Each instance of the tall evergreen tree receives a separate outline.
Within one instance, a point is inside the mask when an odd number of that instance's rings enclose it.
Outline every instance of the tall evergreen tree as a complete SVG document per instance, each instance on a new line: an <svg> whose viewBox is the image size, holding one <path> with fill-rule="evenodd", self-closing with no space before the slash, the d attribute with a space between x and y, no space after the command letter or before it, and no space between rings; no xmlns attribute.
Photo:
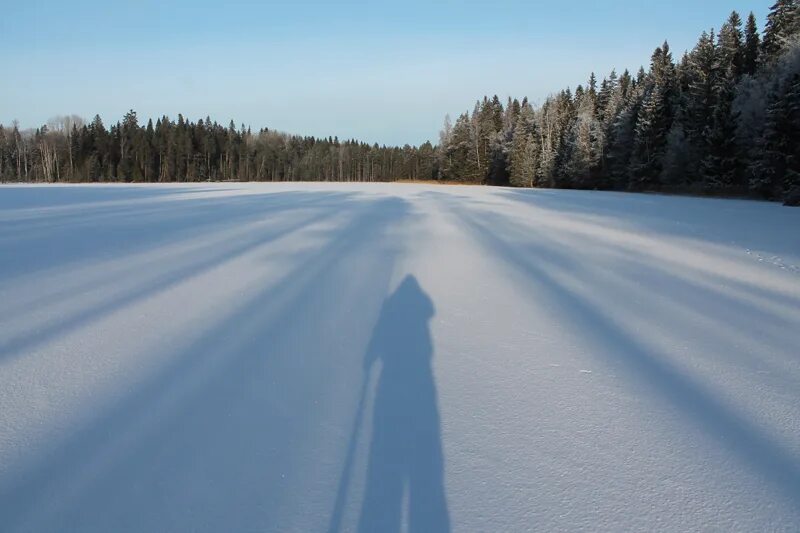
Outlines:
<svg viewBox="0 0 800 533"><path fill-rule="evenodd" d="M118 176L125 181L130 181L138 178L135 156L136 143L138 139L138 121L136 111L130 110L125 116L121 124L116 127L119 146L119 155L117 169Z"/></svg>
<svg viewBox="0 0 800 533"><path fill-rule="evenodd" d="M609 146L606 152L606 166L613 188L625 190L630 188L629 171L630 163L633 150L637 117L642 104L643 92L641 86L637 84L626 69L621 76L617 93L619 100L619 109L614 115L607 117Z"/></svg>
<svg viewBox="0 0 800 533"><path fill-rule="evenodd" d="M759 53L761 45L760 37L758 32L756 19L754 14L750 12L746 23L744 35L744 44L742 62L742 71L744 74L751 75L755 74L758 65L759 57Z"/></svg>
<svg viewBox="0 0 800 533"><path fill-rule="evenodd" d="M705 156L702 162L701 169L704 190L708 192L725 193L743 193L747 190L741 182L741 171L736 142L736 122L737 118L732 108L734 89L733 81L725 77L721 77L715 90L716 101L712 116L712 120L707 132L705 146Z"/></svg>
<svg viewBox="0 0 800 533"><path fill-rule="evenodd" d="M521 107L513 135L513 141L509 158L509 167L510 173L509 180L512 185L519 187L533 187L536 183L536 177L539 160L539 144L536 133L535 116L532 108L527 102Z"/></svg>
<svg viewBox="0 0 800 533"><path fill-rule="evenodd" d="M672 106L674 66L668 44L665 42L663 46L656 49L652 57L650 74L646 82L645 96L637 117L634 139L634 146L630 169L631 181L630 186L636 190L659 188L660 184L658 178L661 173L666 145L666 136L672 124L673 112Z"/></svg>
<svg viewBox="0 0 800 533"><path fill-rule="evenodd" d="M479 148L470 117L466 112L458 118L453 126L448 145L443 148L447 164L443 169L443 178L449 180L477 183L481 181L483 177L479 161Z"/></svg>
<svg viewBox="0 0 800 533"><path fill-rule="evenodd" d="M737 12L733 11L726 22L721 28L719 34L717 42L718 52L717 58L719 63L718 70L730 80L735 82L742 72L744 61L744 44L741 19Z"/></svg>
<svg viewBox="0 0 800 533"><path fill-rule="evenodd" d="M785 86L784 90L774 93L769 108L764 136L762 157L751 186L756 192L769 199L781 199L790 195L795 196L800 188L800 73L795 73Z"/></svg>
<svg viewBox="0 0 800 533"><path fill-rule="evenodd" d="M768 62L775 61L787 46L793 37L800 33L800 0L778 0L771 7L768 15L763 37L762 48L764 59Z"/></svg>
<svg viewBox="0 0 800 533"><path fill-rule="evenodd" d="M576 115L567 136L566 147L567 158L565 159L564 170L568 177L567 181L571 187L582 188L596 188L600 186L600 174L605 144L605 132L598 116L597 106L596 79L592 73L587 91L576 91Z"/></svg>
<svg viewBox="0 0 800 533"><path fill-rule="evenodd" d="M709 33L703 32L695 47L690 54L687 67L688 89L685 100L684 129L690 148L688 169L691 173L687 180L693 190L702 190L706 188L703 182L702 161L705 155L703 148L713 127L714 113L719 85L719 65L716 42L713 31Z"/></svg>

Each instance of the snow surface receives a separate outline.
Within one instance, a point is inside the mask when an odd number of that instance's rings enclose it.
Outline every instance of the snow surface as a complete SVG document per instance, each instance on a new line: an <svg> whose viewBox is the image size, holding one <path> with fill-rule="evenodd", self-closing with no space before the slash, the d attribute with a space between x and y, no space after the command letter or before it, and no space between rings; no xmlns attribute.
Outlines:
<svg viewBox="0 0 800 533"><path fill-rule="evenodd" d="M767 203L609 193L371 184L223 184L150 186L0 186L0 529L6 531L385 531L670 530L773 531L800 529L800 210Z"/></svg>

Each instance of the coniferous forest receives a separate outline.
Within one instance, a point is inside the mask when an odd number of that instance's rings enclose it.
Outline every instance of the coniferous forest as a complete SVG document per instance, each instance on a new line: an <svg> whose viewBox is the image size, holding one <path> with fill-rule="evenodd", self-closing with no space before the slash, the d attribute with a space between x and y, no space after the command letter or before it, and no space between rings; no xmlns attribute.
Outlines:
<svg viewBox="0 0 800 533"><path fill-rule="evenodd" d="M607 73L601 80L592 72L585 84L553 94L540 105L512 98L485 97L452 122L447 117L437 145L390 147L351 140L305 137L264 129L257 131L230 123L227 127L207 118L193 122L181 116L142 123L132 110L118 123L106 126L97 115L89 123L77 116L57 117L38 129L21 131L16 123L0 127L0 179L4 181L66 182L89 181L160 182L218 180L267 181L384 181L408 179L530 187L648 191L749 197L800 203L800 0L778 0L771 8L762 31L752 13L744 20L734 11L718 30L703 32L693 49L676 58L667 41L654 50L648 69Z"/></svg>

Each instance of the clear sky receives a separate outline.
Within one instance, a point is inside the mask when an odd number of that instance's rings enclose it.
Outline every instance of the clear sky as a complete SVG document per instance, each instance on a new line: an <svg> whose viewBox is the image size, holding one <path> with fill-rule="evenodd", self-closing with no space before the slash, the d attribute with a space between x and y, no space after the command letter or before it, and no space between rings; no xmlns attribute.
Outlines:
<svg viewBox="0 0 800 533"><path fill-rule="evenodd" d="M718 28L733 8L745 16L753 10L762 28L771 0L583 0L419 1L264 1L3 0L0 21L0 122L7 124L18 118L22 127L38 126L54 115L74 113L89 119L98 112L107 123L117 121L131 107L143 118L182 113L193 120L210 115L214 120L320 136L334 135L387 144L414 144L436 139L445 114L458 115L485 94L525 96L538 103L549 93L583 82L594 69L600 79L613 68L634 70L648 62L652 50L667 38L677 56L693 46L702 29Z"/></svg>

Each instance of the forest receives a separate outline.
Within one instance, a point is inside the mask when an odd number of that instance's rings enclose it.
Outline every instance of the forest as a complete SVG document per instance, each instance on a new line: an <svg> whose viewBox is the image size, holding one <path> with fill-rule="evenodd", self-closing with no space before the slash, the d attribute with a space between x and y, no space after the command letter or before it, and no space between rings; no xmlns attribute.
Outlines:
<svg viewBox="0 0 800 533"><path fill-rule="evenodd" d="M733 11L719 29L702 32L694 48L676 59L667 41L654 50L648 69L612 71L600 79L592 72L585 84L555 92L538 106L526 99L485 97L453 121L447 116L437 145L427 142L419 146L381 146L360 141L293 135L265 128L256 131L231 123L226 127L206 117L193 122L178 114L177 121L166 116L142 123L132 109L120 121L107 127L98 115L88 122L74 115L57 117L37 129L21 130L18 124L0 125L0 180L8 182L80 182L293 181L389 181L403 179L529 187L639 191L745 197L800 203L800 0L778 0L770 9L762 32L752 12L745 20Z"/></svg>

